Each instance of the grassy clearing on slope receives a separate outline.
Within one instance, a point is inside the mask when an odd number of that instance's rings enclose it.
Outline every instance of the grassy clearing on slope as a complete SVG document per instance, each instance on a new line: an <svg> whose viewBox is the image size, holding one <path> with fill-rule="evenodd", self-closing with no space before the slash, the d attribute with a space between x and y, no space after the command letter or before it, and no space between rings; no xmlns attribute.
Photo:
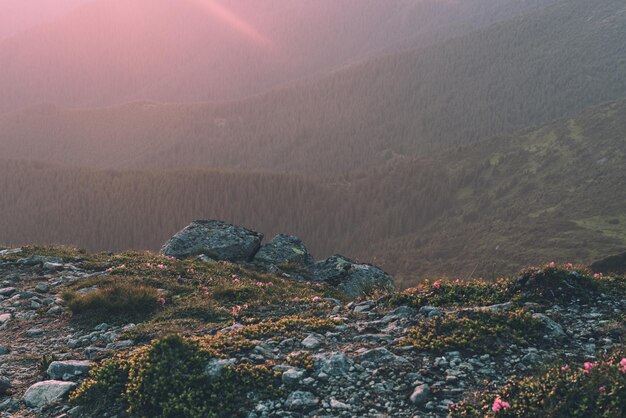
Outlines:
<svg viewBox="0 0 626 418"><path fill-rule="evenodd" d="M147 340L164 335L163 329L192 335L198 328L215 326L234 321L253 321L259 318L276 318L295 313L315 315L327 311L330 305L322 300L326 297L345 298L340 292L327 286L290 280L246 270L237 265L229 263L208 263L196 260L177 260L145 252L129 252L120 254L99 254L91 256L88 261L90 268L102 271L104 275L81 280L67 287L64 297L77 322L91 324L104 320L101 314L108 308L112 314L105 321L122 323L144 321L135 332L135 337ZM156 309L141 309L144 315L138 318L133 300ZM139 293L151 296L146 300L141 299ZM127 289L125 295L117 289Z"/></svg>

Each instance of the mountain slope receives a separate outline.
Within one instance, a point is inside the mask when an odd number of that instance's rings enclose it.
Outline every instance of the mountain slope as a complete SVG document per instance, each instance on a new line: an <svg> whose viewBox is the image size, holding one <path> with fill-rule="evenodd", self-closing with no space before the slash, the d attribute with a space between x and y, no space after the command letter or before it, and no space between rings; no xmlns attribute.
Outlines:
<svg viewBox="0 0 626 418"><path fill-rule="evenodd" d="M421 159L400 159L324 183L287 175L223 172L200 170L144 171L102 171L5 161L0 164L0 188L4 193L0 208L0 240L8 244L56 242L76 244L93 250L137 248L157 248L166 238L195 218L218 218L271 234L288 231L301 236L318 259L336 252L373 262L398 275L398 283L407 285L428 274L491 275L495 272L509 272L536 260L593 261L602 253L615 253L626 249L626 203L622 185L626 184L626 100L597 107L571 119L564 119L508 137L499 137Z"/></svg>
<svg viewBox="0 0 626 418"><path fill-rule="evenodd" d="M132 100L193 101L230 100L261 92L273 86L330 70L406 41L423 45L455 35L548 3L554 0L473 0L454 5L436 0L403 1L305 0L297 2L278 0L260 2L247 0L226 1L206 0L95 0L58 21L19 35L0 43L0 84L4 92L0 100L0 113L42 101L47 101L68 105L105 105Z"/></svg>
<svg viewBox="0 0 626 418"><path fill-rule="evenodd" d="M0 116L0 151L5 158L35 159L53 162L121 168L174 168L201 167L290 172L332 176L377 165L398 157L420 155L542 123L579 112L590 106L626 96L626 48L622 41L626 36L626 5L616 0L587 1L573 0L430 47L410 50L343 69L320 79L294 85L243 101L217 104L169 105L139 103L104 109L61 109L42 107Z"/></svg>

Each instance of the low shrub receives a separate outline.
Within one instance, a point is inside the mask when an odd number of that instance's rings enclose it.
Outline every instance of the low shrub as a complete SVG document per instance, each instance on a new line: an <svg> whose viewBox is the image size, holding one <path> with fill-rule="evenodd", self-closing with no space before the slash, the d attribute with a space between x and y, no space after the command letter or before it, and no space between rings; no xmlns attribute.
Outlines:
<svg viewBox="0 0 626 418"><path fill-rule="evenodd" d="M142 416L175 418L192 417L220 418L225 417L244 417L257 400L275 394L280 383L279 374L271 370L272 364L255 366L244 364L225 367L220 376L211 378L205 371L206 366L215 353L203 349L198 342L173 335L154 342L150 345L133 353L127 357L118 357L104 362L92 371L89 378L71 395L71 400L75 403L94 408L110 402L125 405L130 413Z"/></svg>
<svg viewBox="0 0 626 418"><path fill-rule="evenodd" d="M288 354L286 360L287 364L297 368L304 369L308 370L313 368L314 364L314 360L312 356L309 352L303 351L298 351Z"/></svg>
<svg viewBox="0 0 626 418"><path fill-rule="evenodd" d="M626 359L624 352L597 363L585 363L576 367L562 366L552 367L541 375L525 377L510 382L497 392L490 391L480 392L450 408L450 417L455 418L481 418L486 417L509 418L544 417L557 418L613 418L626 416Z"/></svg>
<svg viewBox="0 0 626 418"><path fill-rule="evenodd" d="M149 287L117 283L83 294L75 292L64 292L63 299L65 304L75 316L88 321L104 321L113 322L117 320L130 321L139 321L154 313L159 307L159 294L157 290Z"/></svg>
<svg viewBox="0 0 626 418"><path fill-rule="evenodd" d="M596 294L601 285L601 280L590 275L589 271L583 267L567 264L562 266L552 263L540 268L534 267L524 270L514 283L512 289L516 295L516 299L524 301L558 303L566 304L575 299L579 299L584 300Z"/></svg>
<svg viewBox="0 0 626 418"><path fill-rule="evenodd" d="M412 345L419 349L441 352L454 350L469 351L480 353L499 354L512 344L526 345L541 338L541 321L532 317L532 315L521 310L500 312L472 310L433 318L420 320L417 326L410 328L404 344Z"/></svg>
<svg viewBox="0 0 626 418"><path fill-rule="evenodd" d="M390 296L386 301L391 306L407 305L417 308L424 306L453 307L482 306L492 305L507 302L512 298L511 281L506 279L501 279L494 282L487 282L480 280L469 281L455 280L447 280L427 281L417 287Z"/></svg>

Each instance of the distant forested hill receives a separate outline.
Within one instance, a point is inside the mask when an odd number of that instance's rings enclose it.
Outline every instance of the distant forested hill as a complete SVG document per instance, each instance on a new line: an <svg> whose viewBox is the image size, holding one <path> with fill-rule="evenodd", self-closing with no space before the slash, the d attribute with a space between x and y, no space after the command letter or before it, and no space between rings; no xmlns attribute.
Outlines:
<svg viewBox="0 0 626 418"><path fill-rule="evenodd" d="M467 0L451 3L438 0L273 0L269 1L235 0L94 0L58 20L3 40L0 28L0 87L0 113L41 102L50 102L72 106L102 106L134 100L189 101L233 100L260 93L278 85L331 71L340 66L407 45L429 45L551 3L556 0ZM0 27L6 18L0 12ZM34 10L32 4L24 10Z"/></svg>
<svg viewBox="0 0 626 418"><path fill-rule="evenodd" d="M525 15L433 46L396 53L343 69L323 78L301 83L244 101L216 104L167 104L134 103L110 108L76 109L41 106L0 116L0 154L6 158L38 160L64 164L78 164L106 168L184 168L193 167L282 172L331 177L367 168L408 156L426 156L433 152L544 123L626 95L626 3L615 0L568 0L543 10Z"/></svg>
<svg viewBox="0 0 626 418"><path fill-rule="evenodd" d="M217 218L252 227L269 235L286 231L301 236L319 258L336 251L378 263L400 276L400 283L409 284L426 274L467 274L486 275L513 270L534 260L590 261L602 254L626 250L626 145L626 100L594 108L582 114L510 136L491 139L423 158L398 160L326 182L313 181L290 175L190 170L127 171L95 170L8 161L0 162L0 240L6 244L37 242L73 243L94 250L136 248L157 248L173 233L195 218Z"/></svg>

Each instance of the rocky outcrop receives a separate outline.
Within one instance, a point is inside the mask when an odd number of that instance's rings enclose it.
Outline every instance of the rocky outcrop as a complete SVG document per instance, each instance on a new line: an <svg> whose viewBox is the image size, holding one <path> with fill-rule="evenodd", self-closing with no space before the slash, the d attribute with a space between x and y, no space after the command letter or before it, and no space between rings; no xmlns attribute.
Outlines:
<svg viewBox="0 0 626 418"><path fill-rule="evenodd" d="M325 260L320 261L311 266L311 272L313 280L317 282L323 282L338 287L351 297L355 297L370 294L375 290L391 290L393 287L393 280L391 276L379 268L375 266L367 264L362 264L340 255L335 255Z"/></svg>
<svg viewBox="0 0 626 418"><path fill-rule="evenodd" d="M179 258L186 258L201 255L205 255L215 260L221 260L233 262L246 262L251 260L260 248L263 235L259 233L246 228L229 224L215 220L196 220L175 235L162 247L161 251L164 255Z"/></svg>
<svg viewBox="0 0 626 418"><path fill-rule="evenodd" d="M196 220L172 237L160 250L163 255L179 258L187 258L197 256L206 261L219 260L243 264L247 267L256 269L266 273L280 274L288 272L288 277L301 280L305 279L338 287L349 296L354 298L370 294L376 290L393 290L393 280L391 276L376 266L361 263L340 255L335 255L325 260L316 262L301 239L295 236L284 234L277 235L266 244L261 246L263 235L251 230L216 220Z"/></svg>
<svg viewBox="0 0 626 418"><path fill-rule="evenodd" d="M255 256L253 261L260 264L271 265L278 266L284 264L294 265L298 267L308 266L314 263L313 258L300 238L291 235L279 234L262 247Z"/></svg>

